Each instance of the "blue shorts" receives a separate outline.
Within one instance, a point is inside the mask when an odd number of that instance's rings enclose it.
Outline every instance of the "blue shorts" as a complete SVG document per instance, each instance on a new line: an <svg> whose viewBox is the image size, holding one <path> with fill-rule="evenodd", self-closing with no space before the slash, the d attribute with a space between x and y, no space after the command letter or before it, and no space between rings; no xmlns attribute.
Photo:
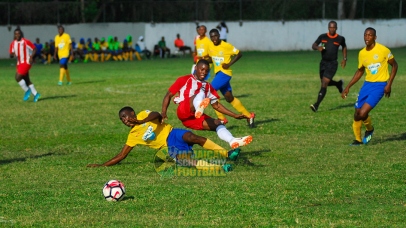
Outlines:
<svg viewBox="0 0 406 228"><path fill-rule="evenodd" d="M360 91L356 102L354 106L356 109L360 109L364 104L364 103L368 103L373 109L375 107L384 95L384 89L387 84L387 82L369 82L365 81Z"/></svg>
<svg viewBox="0 0 406 228"><path fill-rule="evenodd" d="M217 72L213 80L212 80L211 84L216 91L219 90L220 90L223 95L227 92L230 91L232 91L231 85L230 84L231 76L230 76L226 74L221 71Z"/></svg>
<svg viewBox="0 0 406 228"><path fill-rule="evenodd" d="M67 65L68 61L68 60L67 56L66 58L61 58L59 62L60 65Z"/></svg>
<svg viewBox="0 0 406 228"><path fill-rule="evenodd" d="M190 132L189 130L179 129L174 128L169 134L167 140L168 152L171 157L176 158L176 155L183 153L192 153L193 149L192 151L193 144L189 144L183 140L183 135L188 132Z"/></svg>

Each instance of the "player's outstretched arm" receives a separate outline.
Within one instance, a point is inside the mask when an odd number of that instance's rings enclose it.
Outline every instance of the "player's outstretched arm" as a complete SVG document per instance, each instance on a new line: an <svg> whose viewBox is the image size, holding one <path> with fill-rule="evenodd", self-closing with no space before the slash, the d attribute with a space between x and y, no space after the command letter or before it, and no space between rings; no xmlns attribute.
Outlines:
<svg viewBox="0 0 406 228"><path fill-rule="evenodd" d="M167 118L167 113L166 115L167 109L169 107L170 101L173 96L173 94L169 91L168 91L163 100L162 104L161 119L161 123L163 123Z"/></svg>
<svg viewBox="0 0 406 228"><path fill-rule="evenodd" d="M247 117L242 114L237 114L229 110L220 103L218 101L214 103L213 102L212 106L215 110L219 112L232 117L236 119L245 119L249 118Z"/></svg>
<svg viewBox="0 0 406 228"><path fill-rule="evenodd" d="M86 166L89 167L95 167L106 166L110 166L114 165L118 163L127 157L127 156L133 148L134 147L127 146L129 145L124 145L124 146L119 154L118 154L113 158L106 162L102 164L90 164Z"/></svg>
<svg viewBox="0 0 406 228"><path fill-rule="evenodd" d="M358 69L355 73L353 77L349 83L343 91L341 95L341 96L344 100L346 98L348 93L349 93L349 90L351 87L353 85L362 77L365 71L365 67L362 66L362 67Z"/></svg>

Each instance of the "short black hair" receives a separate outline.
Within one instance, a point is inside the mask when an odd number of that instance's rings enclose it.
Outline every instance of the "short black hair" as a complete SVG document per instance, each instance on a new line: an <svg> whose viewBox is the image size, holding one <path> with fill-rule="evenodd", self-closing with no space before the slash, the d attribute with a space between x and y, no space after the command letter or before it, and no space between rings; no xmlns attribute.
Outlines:
<svg viewBox="0 0 406 228"><path fill-rule="evenodd" d="M334 23L337 28L337 22L335 21L331 21L327 24Z"/></svg>
<svg viewBox="0 0 406 228"><path fill-rule="evenodd" d="M200 59L196 64L197 65L204 64L208 66L209 66L209 62L208 61L204 59Z"/></svg>
<svg viewBox="0 0 406 228"><path fill-rule="evenodd" d="M210 34L211 33L215 33L219 34L219 33L218 29L211 29L209 33Z"/></svg>
<svg viewBox="0 0 406 228"><path fill-rule="evenodd" d="M20 31L21 37L24 37L22 30L20 28L16 28L14 31L14 33L18 31L19 33Z"/></svg>
<svg viewBox="0 0 406 228"><path fill-rule="evenodd" d="M365 31L369 30L373 31L375 36L376 36L376 30L374 28L370 27L369 27L365 29Z"/></svg>
<svg viewBox="0 0 406 228"><path fill-rule="evenodd" d="M133 108L129 106L124 106L126 107L121 108L118 114L119 114L119 116L120 118L120 114L123 112L131 112L135 110Z"/></svg>

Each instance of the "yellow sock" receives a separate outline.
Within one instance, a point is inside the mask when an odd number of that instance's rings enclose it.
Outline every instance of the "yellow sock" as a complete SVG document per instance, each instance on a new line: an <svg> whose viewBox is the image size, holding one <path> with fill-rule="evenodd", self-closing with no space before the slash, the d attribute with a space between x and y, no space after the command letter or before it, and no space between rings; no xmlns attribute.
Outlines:
<svg viewBox="0 0 406 228"><path fill-rule="evenodd" d="M103 52L101 55L101 62L104 62L105 58L105 54Z"/></svg>
<svg viewBox="0 0 406 228"><path fill-rule="evenodd" d="M93 55L93 61L98 62L98 55L99 54L95 53Z"/></svg>
<svg viewBox="0 0 406 228"><path fill-rule="evenodd" d="M72 62L73 60L73 55L71 55L69 59L69 62Z"/></svg>
<svg viewBox="0 0 406 228"><path fill-rule="evenodd" d="M52 63L51 62L51 58L52 59L50 54L49 53L47 60L48 64Z"/></svg>
<svg viewBox="0 0 406 228"><path fill-rule="evenodd" d="M131 51L130 53L129 51L129 57L130 61L133 61L133 54L135 54Z"/></svg>
<svg viewBox="0 0 406 228"><path fill-rule="evenodd" d="M247 111L245 107L242 104L239 99L238 99L234 97L234 99L230 104L239 112L248 117L252 116L251 115L251 113Z"/></svg>
<svg viewBox="0 0 406 228"><path fill-rule="evenodd" d="M357 141L362 142L361 137L361 133L362 121L360 120L361 121L356 121L354 120L352 125L355 138Z"/></svg>
<svg viewBox="0 0 406 228"><path fill-rule="evenodd" d="M223 157L228 157L228 151L223 148L215 143L209 139L207 139L203 146L203 148L208 150L212 150L218 153Z"/></svg>
<svg viewBox="0 0 406 228"><path fill-rule="evenodd" d="M113 60L117 61L118 60L116 56L111 57L113 58Z"/></svg>
<svg viewBox="0 0 406 228"><path fill-rule="evenodd" d="M84 61L86 61L84 62L88 61L89 57L89 54L86 54L85 57Z"/></svg>
<svg viewBox="0 0 406 228"><path fill-rule="evenodd" d="M67 81L70 82L71 82L70 74L68 69L65 70Z"/></svg>
<svg viewBox="0 0 406 228"><path fill-rule="evenodd" d="M63 79L65 73L65 69L64 68L60 68L60 72L59 81L62 82L63 80Z"/></svg>
<svg viewBox="0 0 406 228"><path fill-rule="evenodd" d="M128 53L123 53L123 55L122 55L125 61L126 60L127 62L128 58Z"/></svg>
<svg viewBox="0 0 406 228"><path fill-rule="evenodd" d="M135 57L136 55L137 60L141 61L142 59L139 53L137 52L135 52Z"/></svg>
<svg viewBox="0 0 406 228"><path fill-rule="evenodd" d="M202 160L198 160L196 165L196 169L201 170L220 170L222 169L221 165L220 165L209 163L206 161Z"/></svg>
<svg viewBox="0 0 406 228"><path fill-rule="evenodd" d="M109 54L108 54L105 60L106 61L108 61L111 57L113 55Z"/></svg>
<svg viewBox="0 0 406 228"><path fill-rule="evenodd" d="M123 60L122 55L118 55L117 57L121 62Z"/></svg>
<svg viewBox="0 0 406 228"><path fill-rule="evenodd" d="M218 119L223 120L227 118L225 117L224 114L221 113L216 110L215 109L216 116L217 114Z"/></svg>
<svg viewBox="0 0 406 228"><path fill-rule="evenodd" d="M368 118L365 120L363 122L365 126L367 131L372 131L373 129L371 118L369 115Z"/></svg>

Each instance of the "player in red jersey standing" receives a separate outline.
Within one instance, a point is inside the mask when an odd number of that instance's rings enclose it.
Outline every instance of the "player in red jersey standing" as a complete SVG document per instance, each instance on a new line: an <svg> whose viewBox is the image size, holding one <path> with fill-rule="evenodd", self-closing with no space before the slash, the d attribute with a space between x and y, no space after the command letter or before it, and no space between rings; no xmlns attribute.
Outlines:
<svg viewBox="0 0 406 228"><path fill-rule="evenodd" d="M17 57L17 71L15 77L17 82L25 92L23 100L27 101L30 97L31 92L34 96L34 102L37 102L40 97L40 95L36 90L33 83L31 81L29 75L29 71L33 62L33 57L36 51L35 45L29 40L24 38L21 30L18 28L14 30L14 40L11 42L9 50L10 58Z"/></svg>

